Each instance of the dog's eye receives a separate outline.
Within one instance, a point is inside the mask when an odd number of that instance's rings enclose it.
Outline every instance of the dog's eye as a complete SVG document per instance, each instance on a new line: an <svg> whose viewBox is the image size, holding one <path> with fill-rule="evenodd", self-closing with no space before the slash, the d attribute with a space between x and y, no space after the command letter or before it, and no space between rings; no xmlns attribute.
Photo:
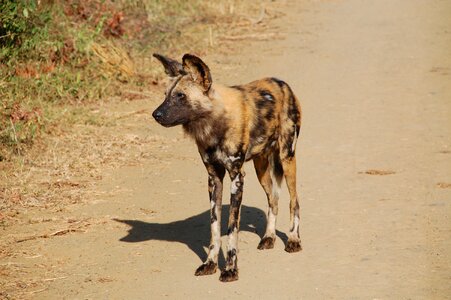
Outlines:
<svg viewBox="0 0 451 300"><path fill-rule="evenodd" d="M183 99L187 96L183 93L181 92L177 92L179 93L176 93L176 97L179 99Z"/></svg>

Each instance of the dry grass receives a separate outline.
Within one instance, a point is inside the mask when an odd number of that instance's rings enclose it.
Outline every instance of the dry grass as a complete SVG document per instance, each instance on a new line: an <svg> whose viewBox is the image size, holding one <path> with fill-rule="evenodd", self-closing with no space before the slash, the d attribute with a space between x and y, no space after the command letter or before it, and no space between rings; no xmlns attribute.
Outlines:
<svg viewBox="0 0 451 300"><path fill-rule="evenodd" d="M124 49L118 46L113 45L112 43L104 45L98 43L94 43L91 45L91 49L96 56L101 60L104 72L110 76L114 76L125 81L135 75L135 68L133 62L130 57Z"/></svg>
<svg viewBox="0 0 451 300"><path fill-rule="evenodd" d="M80 103L80 99L74 103L66 102L62 105L41 100L33 102L22 101L9 112L11 120L35 120L45 128L44 132L36 129L31 148L21 145L15 131L16 126L11 126L4 129L14 136L17 144L12 147L16 155L0 158L0 225L7 226L20 218L20 212L31 208L42 209L58 209L68 204L81 202L85 197L83 193L94 185L95 181L102 178L102 168L119 166L143 159L147 154L139 153L139 148L143 145L153 144L151 140L124 134L119 136L114 128L124 119L151 111L140 110L120 115L110 113L98 114L98 106L113 102L106 94L101 100ZM175 1L168 4L146 0L148 1L124 1L123 7L126 20L133 17L140 5L144 5L151 15L137 16L135 21L128 21L120 24L127 33L138 35L135 39L130 38L122 40L91 42L87 49L92 53L90 60L97 60L96 66L107 79L98 82L114 87L117 101L149 98L158 87L157 82L163 71L152 62L151 52L163 52L176 57L185 52L192 52L204 55L210 51L221 52L227 51L239 40L257 40L276 37L276 33L271 32L270 20L281 15L267 2L226 1L220 0L211 2L195 1L189 4L183 1ZM5 97L14 98L19 91L14 89L7 90ZM141 22L149 28L135 29ZM151 31L156 31L148 36L138 36ZM40 103L42 108L32 108ZM93 98L88 91L86 97Z"/></svg>
<svg viewBox="0 0 451 300"><path fill-rule="evenodd" d="M37 226L36 232L27 234L14 233L0 238L0 299L24 299L33 298L34 295L47 289L48 285L52 282L70 277L71 275L64 271L64 267L68 261L62 260L57 260L50 262L47 259L47 253L41 252L41 247L30 247L31 243L39 239L55 238L70 234L87 232L98 226L105 227L108 222L112 222L107 218L100 218L96 219L90 218L79 219L68 218L43 220L34 220L35 224L42 222L49 224L45 226Z"/></svg>
<svg viewBox="0 0 451 300"><path fill-rule="evenodd" d="M47 137L46 145L37 145L28 153L27 158L7 163L3 161L0 175L2 180L0 199L1 221L5 225L20 217L19 213L31 208L49 210L58 210L69 204L81 203L86 198L86 194L96 181L102 178L102 171L106 168L113 168L138 162L142 159L153 159L150 155L142 151L142 145L151 145L157 141L151 137L143 137L132 135L121 129L121 122L126 122L128 118L142 115L147 111L142 110L124 114L106 113L99 117L109 121L110 126L101 126L85 124L72 127L70 131L63 131L59 135Z"/></svg>
<svg viewBox="0 0 451 300"><path fill-rule="evenodd" d="M4 148L0 149L0 228L9 233L14 226L33 226L39 229L32 234L8 235L0 238L0 298L31 298L36 294L45 290L49 281L64 280L65 274L56 273L47 266L35 265L33 272L21 265L8 263L11 258L25 255L36 256L23 250L27 242L85 231L97 224L101 224L107 220L70 220L59 217L48 217L51 213L63 212L72 205L88 203L97 197L96 185L108 169L137 164L145 160L155 161L156 165L170 159L161 149L168 142L157 136L148 134L132 135L132 127L147 122L151 112L150 107L156 106L149 99L159 99L163 88L158 85L163 70L153 62L151 54L157 51L177 58L187 51L203 56L213 52L230 53L237 50L236 44L245 41L272 39L281 37L273 28L270 21L281 16L271 2L258 2L219 0L210 2L200 1L187 2L179 0L157 5L153 0L139 1L125 1L123 27L127 30L141 26L148 26L123 39L96 40L89 43L90 72L101 69L102 77L93 77L99 81L93 83L96 91L80 89L76 98L58 103L45 101L46 94L35 86L15 110L44 128L37 131L30 146L20 143L20 132L16 132L17 142L12 148L13 155ZM150 16L134 15L141 4L146 4L146 10L154 13ZM134 101L141 101L141 107L133 110L111 109L111 107L126 108ZM6 87L1 94L12 99L19 90ZM0 129L14 136L14 126ZM39 101L31 102L32 94L38 95ZM26 78L21 84L31 82L34 78ZM52 276L37 277L41 272ZM99 278L100 283L111 280ZM14 110L2 111L11 115ZM30 219L30 214L39 216ZM165 9L169 9L169 13L163 13ZM154 212L144 211L148 215Z"/></svg>
<svg viewBox="0 0 451 300"><path fill-rule="evenodd" d="M153 64L152 53L158 52L177 57L186 52L204 55L211 51L223 51L229 48L228 41L245 38L249 40L272 37L267 34L269 20L279 15L271 6L271 2L254 2L234 0L219 0L208 2L199 0L189 1L176 0L172 1L138 0L130 1L71 0L50 2L54 5L41 4L42 14L51 16L51 20L36 38L27 36L33 48L16 52L6 61L0 61L0 77L4 78L0 86L0 161L9 161L14 155L25 156L30 147L50 134L56 126L66 127L65 119L59 116L68 109L76 117L87 112L75 109L90 103L107 100L112 96L122 96L123 85L142 88L162 76L162 71Z"/></svg>

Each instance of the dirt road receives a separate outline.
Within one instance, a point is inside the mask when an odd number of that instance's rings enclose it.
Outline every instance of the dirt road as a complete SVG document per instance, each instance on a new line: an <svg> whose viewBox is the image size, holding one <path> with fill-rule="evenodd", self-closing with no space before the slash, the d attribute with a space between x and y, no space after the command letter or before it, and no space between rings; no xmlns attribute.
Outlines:
<svg viewBox="0 0 451 300"><path fill-rule="evenodd" d="M143 123L135 133L142 136L152 135L160 142L158 148L142 149L158 159L105 174L96 202L70 207L68 213L75 217L102 221L85 232L23 242L20 246L37 255L13 262L25 264L32 273L35 266L41 266L42 277L52 274L45 289L37 291L29 296L38 299L320 299L445 299L451 297L451 104L451 2L436 0L350 0L346 1L298 1L277 24L285 40L250 43L244 46L242 56L209 58L214 78L228 84L242 83L264 76L280 77L289 83L302 101L304 117L298 151L302 219L301 234L304 251L291 255L284 251L284 234L288 229L288 199L286 190L282 192L278 223L279 237L273 250L261 251L256 249L265 224L266 199L250 164L246 168L246 178L239 249L240 281L226 284L220 282L217 275L195 278L194 271L205 257L209 236L207 178L193 142L183 137L181 128L166 129L159 127L148 117L134 120Z"/></svg>

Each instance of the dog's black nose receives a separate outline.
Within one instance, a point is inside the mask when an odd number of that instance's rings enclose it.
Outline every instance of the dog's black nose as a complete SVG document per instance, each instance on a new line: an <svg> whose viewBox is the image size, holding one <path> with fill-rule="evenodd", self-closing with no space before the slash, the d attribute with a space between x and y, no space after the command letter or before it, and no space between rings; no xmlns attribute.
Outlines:
<svg viewBox="0 0 451 300"><path fill-rule="evenodd" d="M161 111L157 110L155 110L152 115L154 118L154 119L158 121L158 120L162 118L163 114Z"/></svg>

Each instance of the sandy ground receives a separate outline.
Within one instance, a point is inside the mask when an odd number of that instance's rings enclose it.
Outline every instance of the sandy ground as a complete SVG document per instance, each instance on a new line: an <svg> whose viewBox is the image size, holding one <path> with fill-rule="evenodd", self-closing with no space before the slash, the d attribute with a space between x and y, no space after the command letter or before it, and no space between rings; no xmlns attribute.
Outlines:
<svg viewBox="0 0 451 300"><path fill-rule="evenodd" d="M75 219L88 219L97 224L80 232L22 242L16 245L25 255L11 258L5 263L23 266L26 274L39 273L46 285L27 294L29 298L42 299L244 299L450 299L451 293L451 68L451 2L436 0L348 0L344 1L298 1L278 23L280 31L286 38L282 40L240 44L243 50L241 56L209 57L214 78L228 84L243 83L263 76L277 76L288 82L301 100L304 112L303 126L297 152L302 215L301 235L304 251L290 255L283 250L285 235L288 229L288 199L286 189L282 193L278 223L279 237L273 250L260 251L256 248L265 226L266 198L249 163L246 167L246 178L239 245L240 281L224 284L218 280L219 274L195 278L194 271L206 256L209 233L207 178L194 144L183 136L181 128L164 129L146 116L134 119L133 135L154 137L160 143L158 148L144 149L152 159L140 164L105 173L95 201L69 207L64 214ZM125 109L137 109L141 102L135 102Z"/></svg>

